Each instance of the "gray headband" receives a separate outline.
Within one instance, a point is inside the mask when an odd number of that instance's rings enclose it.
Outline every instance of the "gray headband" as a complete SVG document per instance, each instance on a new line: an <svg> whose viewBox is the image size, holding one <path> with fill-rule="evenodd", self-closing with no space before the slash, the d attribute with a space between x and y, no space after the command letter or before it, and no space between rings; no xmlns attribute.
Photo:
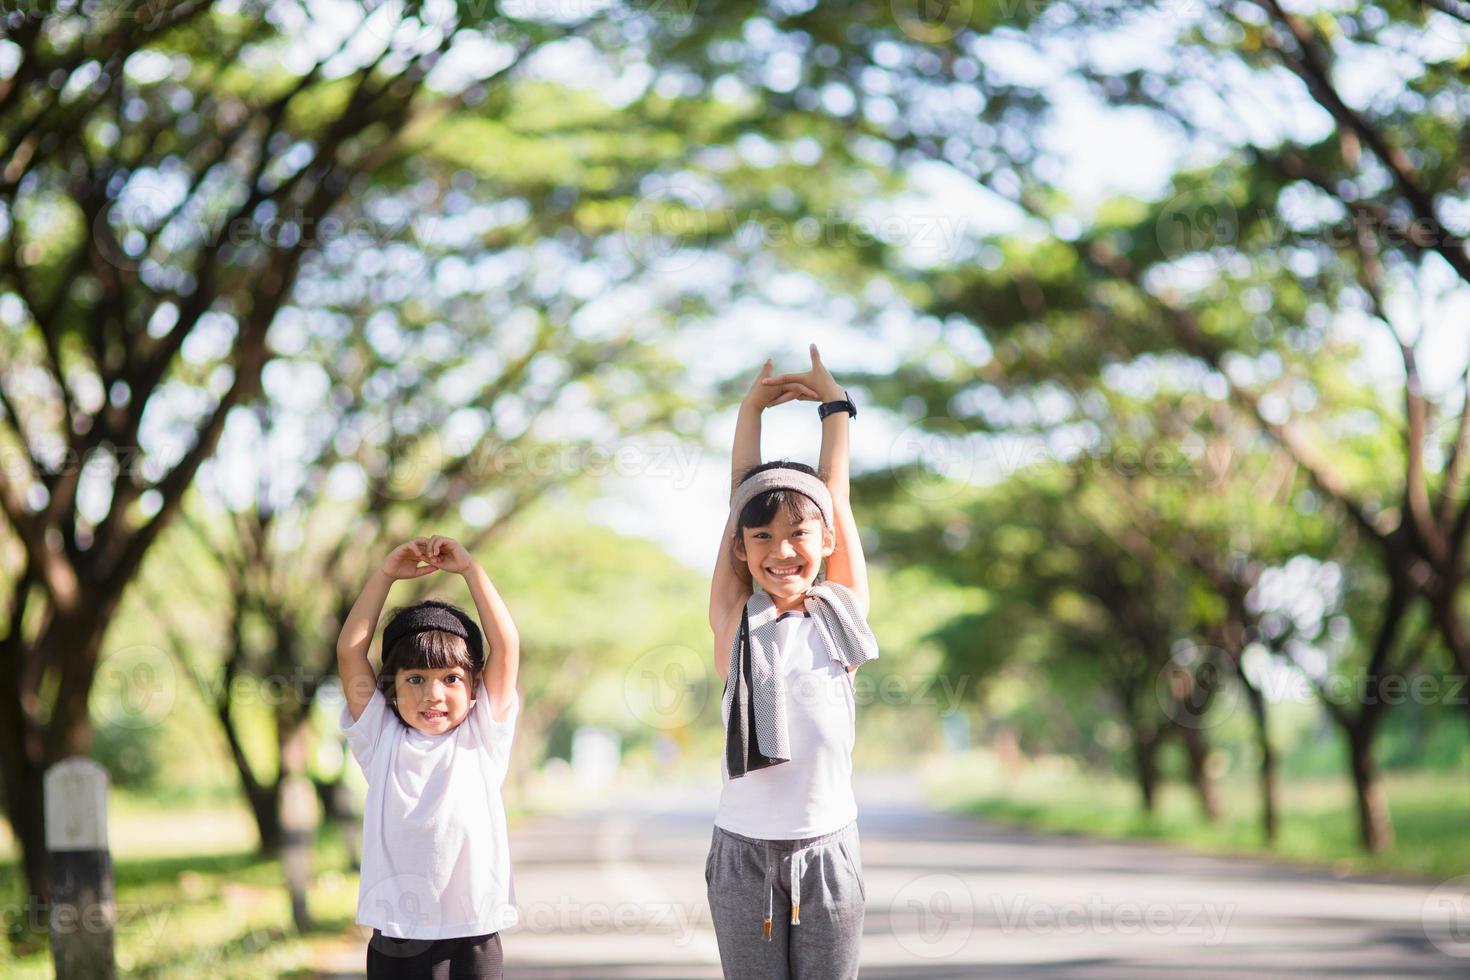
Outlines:
<svg viewBox="0 0 1470 980"><path fill-rule="evenodd" d="M776 490L788 490L800 493L811 499L819 509L826 527L834 527L832 496L824 482L817 477L801 471L785 467L777 467L756 473L738 485L732 493L731 504L731 520L737 522L739 513L751 499L764 493Z"/></svg>

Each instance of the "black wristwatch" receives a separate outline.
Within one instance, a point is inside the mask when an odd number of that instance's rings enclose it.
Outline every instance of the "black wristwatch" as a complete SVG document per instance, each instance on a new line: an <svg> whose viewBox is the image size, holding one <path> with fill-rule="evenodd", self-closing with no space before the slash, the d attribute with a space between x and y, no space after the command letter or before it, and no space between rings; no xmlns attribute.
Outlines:
<svg viewBox="0 0 1470 980"><path fill-rule="evenodd" d="M835 400L821 404L818 409L819 419L823 420L831 413L845 410L851 418L856 418L857 410L846 390L843 390L844 398L840 400Z"/></svg>

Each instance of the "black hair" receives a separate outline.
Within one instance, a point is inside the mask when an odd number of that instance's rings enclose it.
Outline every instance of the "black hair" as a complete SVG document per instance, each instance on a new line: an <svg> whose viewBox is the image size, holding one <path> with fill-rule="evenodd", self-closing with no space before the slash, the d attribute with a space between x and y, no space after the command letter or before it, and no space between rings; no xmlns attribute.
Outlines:
<svg viewBox="0 0 1470 980"><path fill-rule="evenodd" d="M778 513L784 511L795 521L822 520L821 510L811 498L795 490L775 489L757 495L745 504L737 518L734 530L737 538L745 528L760 527L770 524ZM742 484L758 473L774 469L792 469L814 477L818 476L817 471L807 464L783 460L765 462L752 467L739 478Z"/></svg>
<svg viewBox="0 0 1470 980"><path fill-rule="evenodd" d="M477 685L480 672L471 655L468 643L462 637L443 630L425 630L400 636L382 655L382 668L377 677L378 685L389 705L402 722L396 703L396 673L402 670L459 668L465 671L472 695ZM436 607L451 611L461 618L468 619L468 615L460 608L444 601L431 599L396 609L388 622L409 610L427 607Z"/></svg>

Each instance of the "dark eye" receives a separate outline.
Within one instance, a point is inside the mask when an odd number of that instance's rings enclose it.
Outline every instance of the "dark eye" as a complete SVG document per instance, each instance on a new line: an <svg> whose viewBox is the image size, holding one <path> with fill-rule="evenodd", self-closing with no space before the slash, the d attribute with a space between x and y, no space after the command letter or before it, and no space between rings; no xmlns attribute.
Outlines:
<svg viewBox="0 0 1470 980"><path fill-rule="evenodd" d="M422 679L420 675L410 675L407 679L408 684L415 684L419 683Z"/></svg>
<svg viewBox="0 0 1470 980"><path fill-rule="evenodd" d="M445 678L446 683L456 682L462 679L458 675L450 675Z"/></svg>

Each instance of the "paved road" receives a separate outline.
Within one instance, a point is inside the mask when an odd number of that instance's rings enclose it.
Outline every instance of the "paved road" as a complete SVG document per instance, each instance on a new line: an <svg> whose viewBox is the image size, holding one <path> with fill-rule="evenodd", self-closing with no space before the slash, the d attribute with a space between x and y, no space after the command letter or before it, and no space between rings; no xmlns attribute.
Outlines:
<svg viewBox="0 0 1470 980"><path fill-rule="evenodd" d="M1470 934L1450 932L1451 898L1464 901L1466 883L1451 895L1433 884L1282 867L1261 861L1194 856L1153 844L1105 843L1069 836L1031 834L933 813L903 779L865 779L858 784L868 900L861 977L879 980L996 977L1054 978L1243 977L1470 977ZM505 936L508 980L608 980L612 978L719 978L720 974L702 875L714 799L671 790L611 808L531 823L513 834L517 892L524 925Z"/></svg>

